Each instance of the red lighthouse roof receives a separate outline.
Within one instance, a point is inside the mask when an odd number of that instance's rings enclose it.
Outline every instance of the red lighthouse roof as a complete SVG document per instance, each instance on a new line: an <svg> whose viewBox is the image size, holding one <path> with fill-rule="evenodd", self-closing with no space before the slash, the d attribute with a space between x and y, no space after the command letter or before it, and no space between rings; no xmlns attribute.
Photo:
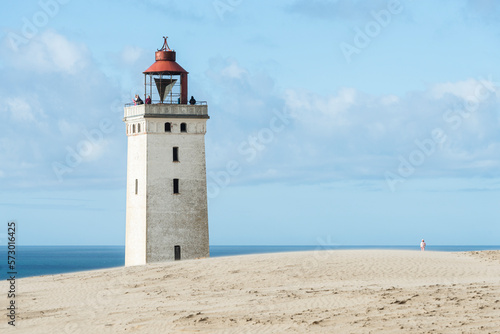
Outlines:
<svg viewBox="0 0 500 334"><path fill-rule="evenodd" d="M164 37L164 42L163 47L155 52L155 63L150 66L147 70L142 73L147 74L169 74L174 75L187 74L188 72L179 65L176 61L176 52L170 49L167 43L167 37Z"/></svg>

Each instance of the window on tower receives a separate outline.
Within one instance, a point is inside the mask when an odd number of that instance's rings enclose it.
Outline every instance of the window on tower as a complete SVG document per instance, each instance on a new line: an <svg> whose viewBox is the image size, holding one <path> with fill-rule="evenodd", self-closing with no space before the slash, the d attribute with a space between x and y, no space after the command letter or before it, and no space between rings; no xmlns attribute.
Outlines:
<svg viewBox="0 0 500 334"><path fill-rule="evenodd" d="M135 179L135 193L137 196L138 192L138 179Z"/></svg>
<svg viewBox="0 0 500 334"><path fill-rule="evenodd" d="M177 245L175 246L174 247L174 259L177 260L181 260L181 246Z"/></svg>
<svg viewBox="0 0 500 334"><path fill-rule="evenodd" d="M138 124L138 133L142 132L141 131L141 126L142 125Z"/></svg>
<svg viewBox="0 0 500 334"><path fill-rule="evenodd" d="M179 158L178 154L179 152L179 148L177 147L173 147L173 162L179 162Z"/></svg>
<svg viewBox="0 0 500 334"><path fill-rule="evenodd" d="M180 127L180 131L183 132L187 132L187 124L185 123L181 123Z"/></svg>
<svg viewBox="0 0 500 334"><path fill-rule="evenodd" d="M179 179L173 179L173 193L175 194L179 194Z"/></svg>
<svg viewBox="0 0 500 334"><path fill-rule="evenodd" d="M172 123L169 122L165 123L164 127L164 131L167 132L171 132L171 124Z"/></svg>
<svg viewBox="0 0 500 334"><path fill-rule="evenodd" d="M135 133L135 124L133 124L132 127L132 133Z"/></svg>

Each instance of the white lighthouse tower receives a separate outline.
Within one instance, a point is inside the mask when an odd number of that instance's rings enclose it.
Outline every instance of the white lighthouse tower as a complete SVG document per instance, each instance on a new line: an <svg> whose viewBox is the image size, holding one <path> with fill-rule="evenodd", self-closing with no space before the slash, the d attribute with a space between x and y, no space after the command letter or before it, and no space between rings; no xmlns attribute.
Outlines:
<svg viewBox="0 0 500 334"><path fill-rule="evenodd" d="M155 53L156 62L144 72L145 85L144 104L125 106L124 118L128 140L127 177L126 226L126 245L125 266L185 259L191 259L209 256L209 246L207 200L205 146L206 121L209 119L206 102L195 102L193 98L188 102L187 78L188 74L176 61L176 53L168 47L165 36L163 47ZM146 98L149 94L152 102Z"/></svg>

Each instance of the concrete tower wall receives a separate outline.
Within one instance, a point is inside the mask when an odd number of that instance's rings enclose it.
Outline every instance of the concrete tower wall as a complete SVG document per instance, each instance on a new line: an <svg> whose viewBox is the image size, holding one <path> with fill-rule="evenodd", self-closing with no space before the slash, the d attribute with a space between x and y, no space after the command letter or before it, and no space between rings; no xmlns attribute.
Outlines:
<svg viewBox="0 0 500 334"><path fill-rule="evenodd" d="M127 125L128 143L127 176L126 216L126 241L125 266L135 265L146 264L146 184L147 138L146 136L132 133L132 125ZM137 185L137 194L136 191L136 183Z"/></svg>
<svg viewBox="0 0 500 334"><path fill-rule="evenodd" d="M204 140L206 119L182 119L156 118L148 121L151 129L161 129L157 133L147 133L148 140L147 211L147 262L160 262L174 260L174 246L180 246L182 259L190 259L209 256L208 243L208 222L206 177L205 144ZM161 132L166 122L172 122L172 133ZM174 178L179 180L179 193L174 195ZM173 147L178 148L178 162L173 161ZM180 132L180 123L185 123L187 127L187 132Z"/></svg>
<svg viewBox="0 0 500 334"><path fill-rule="evenodd" d="M142 105L125 108L125 121L127 125L128 144L127 203L126 266L174 260L174 247L180 245L181 259L190 259L209 256L209 245L206 176L205 147L204 136L206 132L207 105L188 106L184 105ZM174 193L174 179L178 179L178 193ZM173 161L174 148L177 147L178 161ZM170 123L170 131L165 131L165 123ZM136 178L138 183L138 194L135 193ZM187 128L181 130L183 122Z"/></svg>

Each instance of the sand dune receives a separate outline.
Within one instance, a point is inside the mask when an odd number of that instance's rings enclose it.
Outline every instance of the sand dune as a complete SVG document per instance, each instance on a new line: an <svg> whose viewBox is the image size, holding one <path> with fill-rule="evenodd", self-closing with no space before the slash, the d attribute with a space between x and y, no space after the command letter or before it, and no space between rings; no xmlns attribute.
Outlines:
<svg viewBox="0 0 500 334"><path fill-rule="evenodd" d="M454 253L387 250L327 251L254 255L204 259L180 262L28 278L18 280L18 313L16 333L300 333L500 333L500 251ZM4 333L15 332L4 318L0 324L0 331ZM7 291L7 282L1 282L0 291Z"/></svg>

